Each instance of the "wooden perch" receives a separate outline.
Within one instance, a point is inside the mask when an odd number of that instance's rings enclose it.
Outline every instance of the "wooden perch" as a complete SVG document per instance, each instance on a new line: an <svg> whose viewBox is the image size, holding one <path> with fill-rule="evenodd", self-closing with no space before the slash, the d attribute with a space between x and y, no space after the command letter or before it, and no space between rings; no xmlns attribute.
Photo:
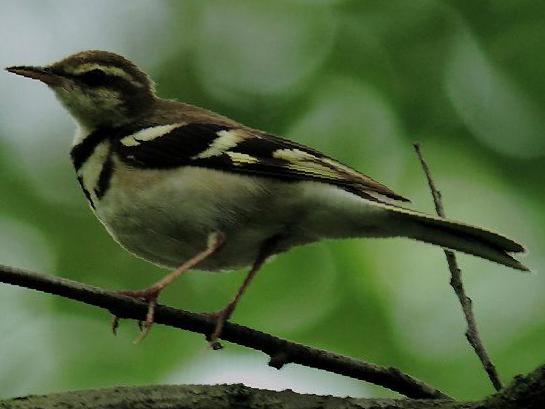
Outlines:
<svg viewBox="0 0 545 409"><path fill-rule="evenodd" d="M279 369L288 363L294 363L346 376L379 385L411 398L420 399L449 399L448 395L402 372L398 368L380 366L286 340L246 327L227 322L220 337L224 340L263 352L270 357L269 365ZM16 268L0 265L0 282L6 283L60 296L106 309L118 317L139 320L144 320L147 312L147 303L98 288L62 278L31 272ZM155 323L208 335L215 329L215 321L201 314L189 312L157 304L155 315Z"/></svg>

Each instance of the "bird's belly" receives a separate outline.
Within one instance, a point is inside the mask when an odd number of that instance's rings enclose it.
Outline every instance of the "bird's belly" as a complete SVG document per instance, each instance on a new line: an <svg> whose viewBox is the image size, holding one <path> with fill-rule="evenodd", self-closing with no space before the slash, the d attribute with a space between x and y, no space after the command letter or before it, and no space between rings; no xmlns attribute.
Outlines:
<svg viewBox="0 0 545 409"><path fill-rule="evenodd" d="M125 168L118 163L108 191L96 207L96 214L109 232L121 245L134 254L156 264L172 268L176 267L206 248L207 240L210 233L217 231L225 233L227 240L220 252L204 261L197 268L207 270L219 270L236 268L251 264L255 259L262 244L283 229L283 218L268 219L267 214L271 214L269 193L266 187L253 178L206 169L187 167L169 170L145 170Z"/></svg>

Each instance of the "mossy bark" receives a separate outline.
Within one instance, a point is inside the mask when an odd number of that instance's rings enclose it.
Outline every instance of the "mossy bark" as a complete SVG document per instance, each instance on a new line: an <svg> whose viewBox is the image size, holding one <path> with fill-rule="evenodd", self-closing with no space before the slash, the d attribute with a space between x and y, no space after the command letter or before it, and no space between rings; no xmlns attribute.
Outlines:
<svg viewBox="0 0 545 409"><path fill-rule="evenodd" d="M71 392L41 396L32 396L0 401L1 409L157 409L299 409L467 409L545 409L545 365L528 375L517 377L508 388L480 402L463 402L448 400L378 399L362 399L300 394L290 391L277 392L250 388L243 385L200 385L124 387L108 389Z"/></svg>

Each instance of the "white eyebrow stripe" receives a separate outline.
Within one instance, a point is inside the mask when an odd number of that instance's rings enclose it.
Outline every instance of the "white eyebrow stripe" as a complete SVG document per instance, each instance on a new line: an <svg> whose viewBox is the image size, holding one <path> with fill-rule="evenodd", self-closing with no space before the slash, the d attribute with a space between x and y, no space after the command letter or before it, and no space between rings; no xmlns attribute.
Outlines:
<svg viewBox="0 0 545 409"><path fill-rule="evenodd" d="M128 73L124 70L118 67L114 66L103 65L96 63L86 63L67 70L71 74L78 75L97 69L101 70L105 73L112 76L116 76L124 79L130 82L135 85L141 87L145 85L139 82Z"/></svg>
<svg viewBox="0 0 545 409"><path fill-rule="evenodd" d="M163 125L145 128L140 130L133 134L123 137L120 141L120 143L126 146L137 146L144 142L153 140L170 133L175 129L184 125L184 123L175 123L173 124Z"/></svg>
<svg viewBox="0 0 545 409"><path fill-rule="evenodd" d="M207 149L196 155L190 159L201 159L208 158L221 155L230 149L234 147L240 142L247 139L247 134L240 130L236 129L234 130L223 130L216 132L218 138L214 139Z"/></svg>

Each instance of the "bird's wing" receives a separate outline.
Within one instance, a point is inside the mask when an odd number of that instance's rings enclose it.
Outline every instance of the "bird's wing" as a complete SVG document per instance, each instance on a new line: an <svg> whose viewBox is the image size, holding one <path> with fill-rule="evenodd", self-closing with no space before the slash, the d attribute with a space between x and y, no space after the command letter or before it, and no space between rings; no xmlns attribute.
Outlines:
<svg viewBox="0 0 545 409"><path fill-rule="evenodd" d="M272 135L246 128L208 123L179 123L149 127L119 137L116 144L116 151L124 161L134 167L149 168L171 168L181 166L193 166L210 168L230 172L264 176L286 180L312 180L335 185L370 200L386 202L390 199L404 201L409 201L380 183L306 146Z"/></svg>

